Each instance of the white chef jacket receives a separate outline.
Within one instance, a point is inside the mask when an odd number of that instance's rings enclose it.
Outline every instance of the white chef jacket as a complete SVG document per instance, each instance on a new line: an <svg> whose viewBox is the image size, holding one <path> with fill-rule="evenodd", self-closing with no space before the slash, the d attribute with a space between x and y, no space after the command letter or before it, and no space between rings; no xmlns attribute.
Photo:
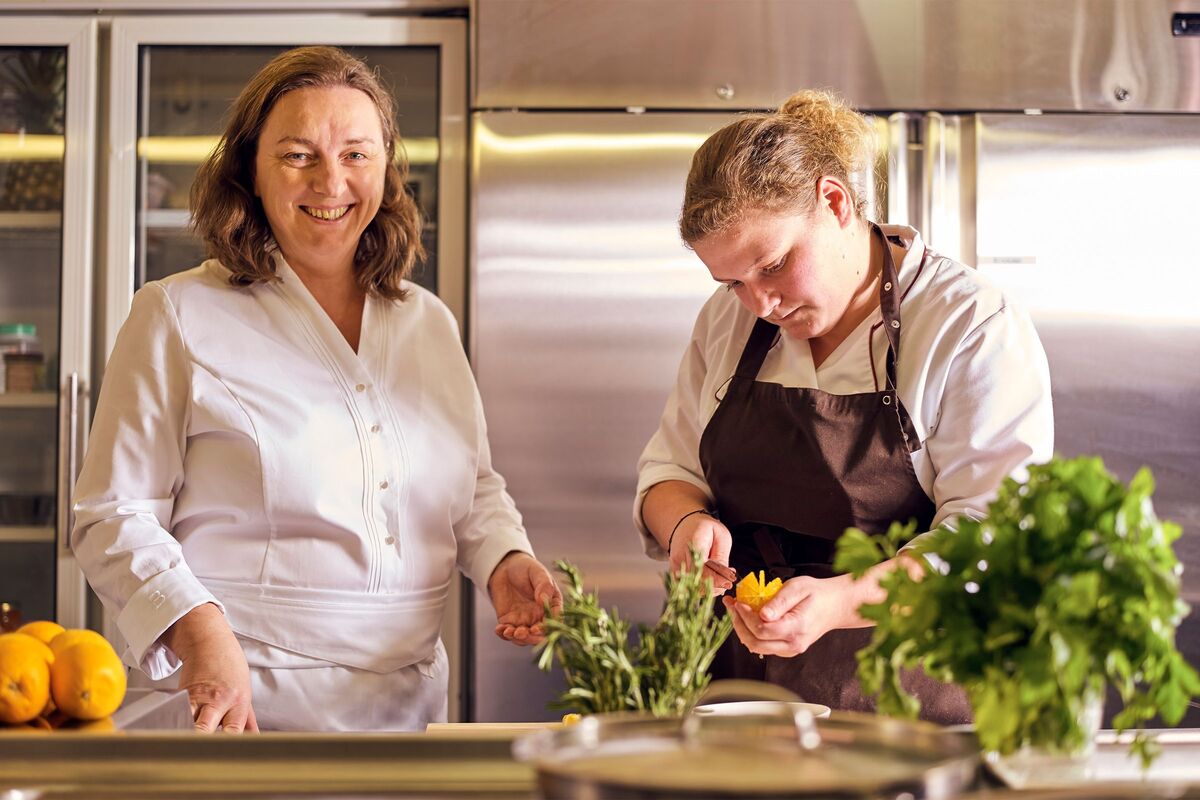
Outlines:
<svg viewBox="0 0 1200 800"><path fill-rule="evenodd" d="M980 519L1005 476L1024 477L1027 465L1047 461L1053 454L1053 418L1049 373L1045 354L1030 318L979 272L926 249L918 233L910 227L882 225L886 236L900 236L903 246L891 245L901 291L901 337L896 388L923 446L910 455L917 479L936 507L932 527L949 524L959 515ZM634 515L647 555L664 560L667 554L645 527L640 508L649 489L661 481L680 480L698 487L713 501L699 460L700 438L735 370L756 318L723 286L702 307L658 428L641 455ZM886 340L878 307L816 368L808 342L783 334L768 355L756 380L841 395L878 391L886 386Z"/></svg>
<svg viewBox="0 0 1200 800"><path fill-rule="evenodd" d="M393 687L412 689L415 674L430 673L423 698L363 692L349 708L344 697L323 703L325 713L341 712L352 724L377 718L380 704L445 709L446 661L438 636L456 564L481 588L506 552L532 552L519 515L491 461L479 395L451 313L434 295L411 283L404 302L367 297L357 354L289 266L276 255L278 281L234 288L224 267L215 260L140 289L110 357L76 497L72 548L92 587L111 611L129 647L126 659L153 679L165 678L181 663L159 639L169 626L197 605L215 601L242 642L252 670L290 670L298 674L254 679L254 705L260 716L291 723L272 697L272 682L299 680L299 670L328 687L355 675L394 675ZM400 711L378 725L423 728L425 720ZM349 670L329 679L329 667Z"/></svg>

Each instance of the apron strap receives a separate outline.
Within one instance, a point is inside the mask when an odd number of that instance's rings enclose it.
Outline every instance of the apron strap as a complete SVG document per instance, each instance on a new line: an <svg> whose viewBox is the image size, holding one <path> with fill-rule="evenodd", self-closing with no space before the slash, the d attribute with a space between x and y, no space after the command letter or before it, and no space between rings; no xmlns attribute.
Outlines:
<svg viewBox="0 0 1200 800"><path fill-rule="evenodd" d="M741 355L735 375L750 381L755 381L768 352L773 346L779 335L779 327L761 318L757 319Z"/></svg>
<svg viewBox="0 0 1200 800"><path fill-rule="evenodd" d="M896 365L900 350L901 318L900 311L901 295L897 269L886 237L878 225L871 222L872 235L877 237L883 250L880 285L880 305L884 331L888 341L886 360L887 389L892 393L907 448L910 453L920 450L921 444L907 410L900 401L897 392Z"/></svg>

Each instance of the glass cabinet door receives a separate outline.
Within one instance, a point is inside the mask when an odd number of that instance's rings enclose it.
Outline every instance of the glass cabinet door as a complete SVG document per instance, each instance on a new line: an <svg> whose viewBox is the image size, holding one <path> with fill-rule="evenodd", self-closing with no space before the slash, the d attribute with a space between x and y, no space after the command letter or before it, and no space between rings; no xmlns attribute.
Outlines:
<svg viewBox="0 0 1200 800"><path fill-rule="evenodd" d="M0 600L30 619L52 619L55 609L55 532L58 440L58 401L54 367L58 350L61 261L65 113L66 47L0 47L0 217Z"/></svg>
<svg viewBox="0 0 1200 800"><path fill-rule="evenodd" d="M226 121L226 112L247 81L271 58L288 48L283 46L145 45L139 49L140 93L137 153L138 207L135 286L198 265L205 257L203 244L189 231L189 191L200 162L213 150ZM347 46L343 48L375 67L395 97L400 133L410 165L409 189L425 215L423 241L429 256L412 278L435 293L439 290L436 238L438 218L439 50L433 46L395 46Z"/></svg>
<svg viewBox="0 0 1200 800"><path fill-rule="evenodd" d="M73 23L28 19L7 21L0 35L0 602L6 627L37 619L56 619L76 627L84 624L82 579L74 568L67 542L69 531L69 472L80 433L80 377L85 366L90 317L87 312L90 259L90 197L89 159L75 145L77 138L90 144L92 88L78 77L91 64L94 27Z"/></svg>

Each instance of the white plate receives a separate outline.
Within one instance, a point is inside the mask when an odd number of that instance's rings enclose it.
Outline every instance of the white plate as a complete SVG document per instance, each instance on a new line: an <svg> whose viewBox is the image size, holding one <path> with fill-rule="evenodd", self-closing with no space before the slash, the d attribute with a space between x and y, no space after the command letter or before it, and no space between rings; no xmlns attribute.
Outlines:
<svg viewBox="0 0 1200 800"><path fill-rule="evenodd" d="M792 710L800 708L806 709L818 718L826 718L830 716L831 710L828 706L817 704L797 702L759 701L734 702L700 705L695 708L695 713L725 716L756 715L780 715L780 707Z"/></svg>

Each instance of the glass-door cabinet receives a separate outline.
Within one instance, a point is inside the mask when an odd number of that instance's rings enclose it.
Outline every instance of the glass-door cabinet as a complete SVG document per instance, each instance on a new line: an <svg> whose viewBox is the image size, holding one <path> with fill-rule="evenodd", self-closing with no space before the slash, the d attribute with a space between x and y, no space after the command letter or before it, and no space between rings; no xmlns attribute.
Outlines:
<svg viewBox="0 0 1200 800"><path fill-rule="evenodd" d="M5 20L0 30L0 627L12 628L27 620L54 619L72 628L86 623L86 586L69 550L71 490L88 421L87 384L90 368L96 88L94 82L97 33L95 21L20 17Z"/></svg>

